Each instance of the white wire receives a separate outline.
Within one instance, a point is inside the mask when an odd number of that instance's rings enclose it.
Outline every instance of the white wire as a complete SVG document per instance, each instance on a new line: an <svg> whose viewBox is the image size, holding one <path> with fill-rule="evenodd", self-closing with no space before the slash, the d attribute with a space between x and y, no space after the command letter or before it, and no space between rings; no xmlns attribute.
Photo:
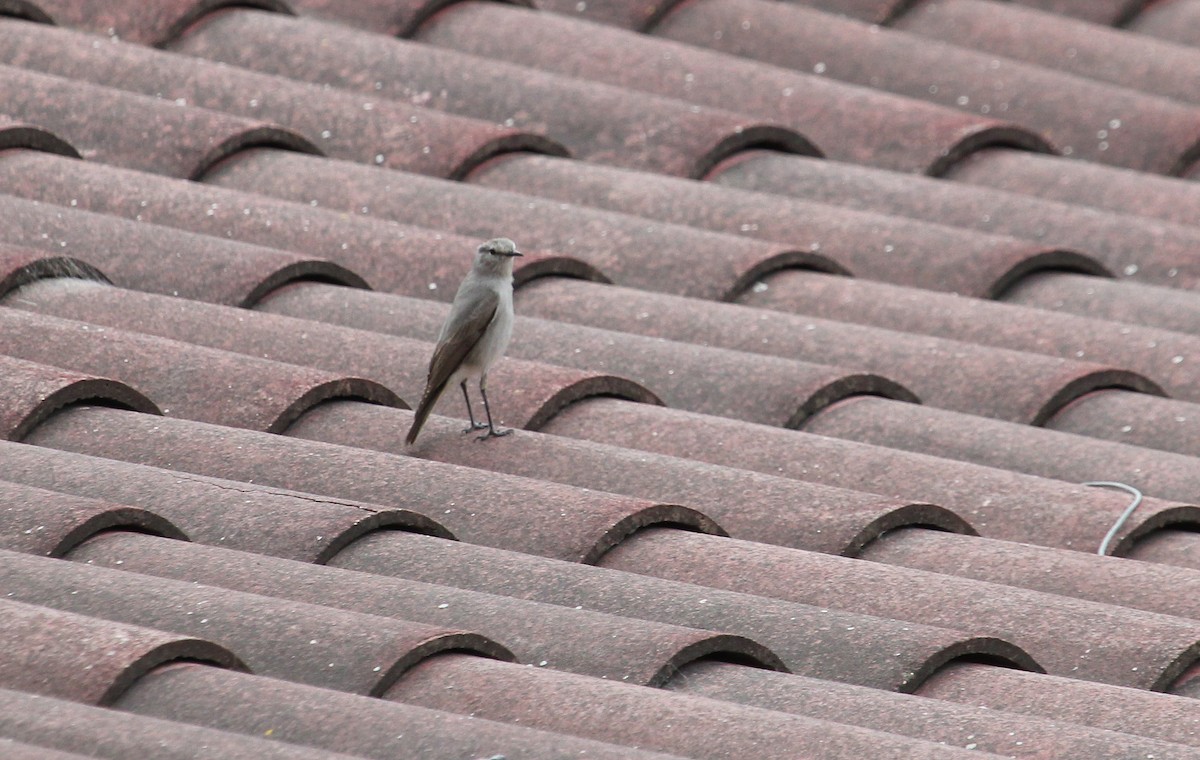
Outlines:
<svg viewBox="0 0 1200 760"><path fill-rule="evenodd" d="M1134 497L1130 504L1118 518L1103 539L1098 550L1098 554L1103 556L1108 554L1109 545L1124 524L1143 500L1143 495L1141 491L1134 487L1124 483L1107 481L1093 481L1081 483L1085 486L1118 488L1126 491Z"/></svg>

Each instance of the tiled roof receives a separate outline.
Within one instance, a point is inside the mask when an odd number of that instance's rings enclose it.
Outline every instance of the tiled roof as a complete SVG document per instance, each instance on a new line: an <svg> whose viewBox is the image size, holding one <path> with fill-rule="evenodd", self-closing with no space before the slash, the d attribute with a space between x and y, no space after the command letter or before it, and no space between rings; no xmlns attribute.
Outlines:
<svg viewBox="0 0 1200 760"><path fill-rule="evenodd" d="M1200 297L1200 94L1200 3L1195 0L769 0L450 2L446 0L112 0L0 0L0 726L3 758L748 758L1200 758ZM403 444L447 307L479 241L498 235L518 241L514 339L488 380L492 412L514 434L481 443L461 434L466 409L449 392L412 446Z"/></svg>

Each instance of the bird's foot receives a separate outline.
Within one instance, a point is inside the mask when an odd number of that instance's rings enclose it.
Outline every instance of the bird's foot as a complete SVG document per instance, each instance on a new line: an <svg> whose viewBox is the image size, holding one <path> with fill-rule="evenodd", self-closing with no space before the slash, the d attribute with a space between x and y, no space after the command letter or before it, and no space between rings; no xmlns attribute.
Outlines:
<svg viewBox="0 0 1200 760"><path fill-rule="evenodd" d="M477 440L482 441L494 437L501 437L506 436L512 433L512 429L504 429L502 430L493 428L489 428L487 433L477 437ZM489 427L485 425L484 427Z"/></svg>
<svg viewBox="0 0 1200 760"><path fill-rule="evenodd" d="M474 432L480 430L488 429L488 425L484 423L478 422L473 421L470 425L462 430L462 434Z"/></svg>

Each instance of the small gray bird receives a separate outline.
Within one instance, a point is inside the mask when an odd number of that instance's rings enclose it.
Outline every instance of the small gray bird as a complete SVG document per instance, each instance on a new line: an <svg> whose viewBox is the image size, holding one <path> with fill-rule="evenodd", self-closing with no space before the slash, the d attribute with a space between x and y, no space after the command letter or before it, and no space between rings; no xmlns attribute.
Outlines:
<svg viewBox="0 0 1200 760"><path fill-rule="evenodd" d="M406 439L407 445L413 443L436 402L447 388L457 384L461 386L471 425L462 432L487 429L479 439L507 435L512 430L498 430L494 427L486 393L487 373L493 362L503 355L511 336L514 316L512 296L513 258L522 255L509 238L494 238L477 247L472 269L462 282L454 298L449 316L443 325L431 360L425 389ZM487 425L475 421L467 388L467 380L477 378L487 420Z"/></svg>

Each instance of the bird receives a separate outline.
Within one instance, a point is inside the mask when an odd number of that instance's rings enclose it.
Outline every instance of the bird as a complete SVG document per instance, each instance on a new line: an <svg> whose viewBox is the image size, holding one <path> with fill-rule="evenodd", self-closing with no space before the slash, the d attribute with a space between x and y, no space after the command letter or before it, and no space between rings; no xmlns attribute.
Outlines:
<svg viewBox="0 0 1200 760"><path fill-rule="evenodd" d="M450 312L440 331L430 363L425 388L406 438L407 445L413 444L432 409L446 389L457 384L462 390L470 422L464 433L486 429L480 440L508 435L512 430L498 430L493 423L486 391L488 371L493 363L502 356L510 340L514 319L512 288L514 258L523 255L510 238L498 237L480 244L475 253L472 268L461 283L453 301ZM477 377L487 421L486 425L475 421L466 382Z"/></svg>

